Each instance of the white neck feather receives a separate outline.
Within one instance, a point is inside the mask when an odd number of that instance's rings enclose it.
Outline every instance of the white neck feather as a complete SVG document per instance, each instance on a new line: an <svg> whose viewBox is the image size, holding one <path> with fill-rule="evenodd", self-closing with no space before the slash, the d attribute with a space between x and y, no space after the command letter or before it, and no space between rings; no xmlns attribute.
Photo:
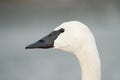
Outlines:
<svg viewBox="0 0 120 80"><path fill-rule="evenodd" d="M65 31L64 33L59 35L57 39L56 39L54 44L55 48L56 48L66 51L73 53L76 55L80 63L82 72L82 80L102 80L100 79L101 77L101 64L99 56L96 45L94 37L92 33L87 26L77 21L69 21L71 22L67 22L62 24L54 30L58 30L62 28L66 30Z"/></svg>
<svg viewBox="0 0 120 80"><path fill-rule="evenodd" d="M87 44L83 46L85 47L81 47L83 48L79 51L76 51L75 54L77 57L80 63L81 68L82 72L82 80L101 80L101 64L98 52L96 46L95 42L91 43L92 42L88 43L85 43Z"/></svg>

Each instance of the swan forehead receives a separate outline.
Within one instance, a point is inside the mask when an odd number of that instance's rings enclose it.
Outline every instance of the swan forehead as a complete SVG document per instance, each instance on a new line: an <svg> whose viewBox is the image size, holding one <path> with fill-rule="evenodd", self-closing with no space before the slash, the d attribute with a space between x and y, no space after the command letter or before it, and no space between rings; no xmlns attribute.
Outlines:
<svg viewBox="0 0 120 80"><path fill-rule="evenodd" d="M80 22L76 21L68 21L70 22L65 22L61 24L61 25L54 29L54 31L60 30L62 28L68 31L73 31L71 32L76 31L88 31L89 30L87 26L84 24Z"/></svg>

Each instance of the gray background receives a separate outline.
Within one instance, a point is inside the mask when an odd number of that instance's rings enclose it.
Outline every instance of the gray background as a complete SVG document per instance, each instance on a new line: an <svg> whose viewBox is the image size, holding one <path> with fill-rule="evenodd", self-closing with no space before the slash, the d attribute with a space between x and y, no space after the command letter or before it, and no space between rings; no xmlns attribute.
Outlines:
<svg viewBox="0 0 120 80"><path fill-rule="evenodd" d="M89 26L89 27L94 34L96 39L97 44L101 59L102 63L102 80L120 80L120 46L120 1L118 0L0 0L0 80L81 80L80 66L75 56L59 50L50 49L46 50L37 49L35 50L26 50L24 49L26 45L30 44L38 40L45 35L52 31L52 30L63 22L67 21L76 20L80 21Z"/></svg>

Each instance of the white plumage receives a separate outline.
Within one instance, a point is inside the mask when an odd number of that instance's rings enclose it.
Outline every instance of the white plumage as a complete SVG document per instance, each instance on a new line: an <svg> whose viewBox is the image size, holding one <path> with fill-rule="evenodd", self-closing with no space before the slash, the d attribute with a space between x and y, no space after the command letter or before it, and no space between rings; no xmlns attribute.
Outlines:
<svg viewBox="0 0 120 80"><path fill-rule="evenodd" d="M53 32L52 32L48 35L44 37L38 41L32 44L27 46L26 49L41 48L53 48L63 50L74 54L78 59L81 67L82 73L82 80L101 80L101 64L98 52L95 41L94 37L92 33L87 26L80 22L76 21L69 21L71 22L66 22L62 24L53 30Z"/></svg>
<svg viewBox="0 0 120 80"><path fill-rule="evenodd" d="M59 30L61 28L65 29L65 32L59 35L57 39L55 41L54 46L55 48L70 52L74 54L78 59L80 63L82 72L82 80L100 80L101 76L101 64L98 52L95 41L93 34L91 32L88 27L80 22L76 21L69 21L71 22L66 22L62 24L58 27L53 30Z"/></svg>

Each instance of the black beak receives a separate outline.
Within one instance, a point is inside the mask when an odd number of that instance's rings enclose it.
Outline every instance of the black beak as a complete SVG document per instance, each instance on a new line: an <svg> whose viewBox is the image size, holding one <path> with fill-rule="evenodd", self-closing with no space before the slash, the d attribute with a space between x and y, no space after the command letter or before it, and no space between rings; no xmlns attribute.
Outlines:
<svg viewBox="0 0 120 80"><path fill-rule="evenodd" d="M45 37L34 43L29 45L26 47L24 48L27 49L40 48L52 48L54 43L53 39L52 41L51 38L48 36Z"/></svg>
<svg viewBox="0 0 120 80"><path fill-rule="evenodd" d="M45 49L54 47L54 41L59 35L60 34L64 32L64 29L59 29L61 30L51 32L51 33L38 41L32 44L27 46L26 48L25 46L25 49L29 49L40 48L44 48Z"/></svg>

